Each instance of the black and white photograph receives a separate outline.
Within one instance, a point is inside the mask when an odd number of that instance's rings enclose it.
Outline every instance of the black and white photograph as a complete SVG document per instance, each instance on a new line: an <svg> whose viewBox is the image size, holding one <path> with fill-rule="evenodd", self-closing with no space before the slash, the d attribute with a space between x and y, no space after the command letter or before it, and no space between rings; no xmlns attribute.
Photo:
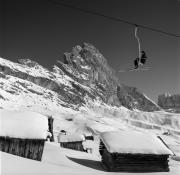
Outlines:
<svg viewBox="0 0 180 175"><path fill-rule="evenodd" d="M180 175L180 0L0 0L0 175L143 175Z"/></svg>

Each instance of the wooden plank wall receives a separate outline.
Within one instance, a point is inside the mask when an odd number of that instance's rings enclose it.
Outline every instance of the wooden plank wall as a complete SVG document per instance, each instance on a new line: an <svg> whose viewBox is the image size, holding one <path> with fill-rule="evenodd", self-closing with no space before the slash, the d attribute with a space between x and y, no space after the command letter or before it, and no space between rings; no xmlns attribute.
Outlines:
<svg viewBox="0 0 180 175"><path fill-rule="evenodd" d="M170 156L166 155L162 155L142 154L129 154L113 153L109 153L105 147L101 152L102 157L102 161L104 168L108 171L113 171L132 172L167 172L169 171L168 158Z"/></svg>
<svg viewBox="0 0 180 175"><path fill-rule="evenodd" d="M76 150L81 151L87 151L85 150L84 149L84 148L82 144L82 141L77 141L79 142L61 142L60 145L62 147Z"/></svg>
<svg viewBox="0 0 180 175"><path fill-rule="evenodd" d="M48 124L49 132L53 135L50 137L50 141L53 142L54 142L54 138L53 129L53 123L54 119L51 117L49 117L48 120Z"/></svg>
<svg viewBox="0 0 180 175"><path fill-rule="evenodd" d="M22 139L16 138L4 137L0 137L0 151L6 152L12 154L23 157L35 160L41 161L42 156L44 147L44 144L45 140L31 139Z"/></svg>

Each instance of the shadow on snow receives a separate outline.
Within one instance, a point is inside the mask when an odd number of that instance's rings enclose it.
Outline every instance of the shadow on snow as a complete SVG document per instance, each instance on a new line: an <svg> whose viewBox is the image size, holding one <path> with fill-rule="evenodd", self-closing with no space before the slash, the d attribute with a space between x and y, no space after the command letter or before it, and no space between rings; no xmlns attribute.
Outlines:
<svg viewBox="0 0 180 175"><path fill-rule="evenodd" d="M86 159L82 159L74 158L66 156L68 159L72 161L82 165L96 170L105 171L102 166L102 163L99 161L92 160Z"/></svg>

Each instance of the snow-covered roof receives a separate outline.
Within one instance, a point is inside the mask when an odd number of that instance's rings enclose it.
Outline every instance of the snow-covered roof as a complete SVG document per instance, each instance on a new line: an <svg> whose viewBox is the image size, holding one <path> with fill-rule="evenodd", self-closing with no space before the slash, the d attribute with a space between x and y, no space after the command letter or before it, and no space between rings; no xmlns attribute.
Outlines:
<svg viewBox="0 0 180 175"><path fill-rule="evenodd" d="M120 131L122 132L117 131L114 131L110 132L105 132L100 135L101 140L102 140L105 145L107 149L110 153L122 153L141 154L147 154L168 155L173 155L172 151L166 147L162 141L154 135L145 133L130 131Z"/></svg>
<svg viewBox="0 0 180 175"><path fill-rule="evenodd" d="M57 141L62 142L71 142L84 141L85 139L84 135L80 134L66 134L66 135L62 133L60 133L59 136L59 140Z"/></svg>
<svg viewBox="0 0 180 175"><path fill-rule="evenodd" d="M46 138L48 134L48 121L47 117L38 113L27 111L12 111L1 109L0 112L0 121L1 125L0 130L0 136L6 136L14 138L39 139L46 139Z"/></svg>

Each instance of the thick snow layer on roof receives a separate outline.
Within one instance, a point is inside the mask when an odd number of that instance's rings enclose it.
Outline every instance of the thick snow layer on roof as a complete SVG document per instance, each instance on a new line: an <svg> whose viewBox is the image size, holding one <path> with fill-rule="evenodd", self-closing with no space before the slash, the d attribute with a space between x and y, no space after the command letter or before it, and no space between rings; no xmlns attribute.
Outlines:
<svg viewBox="0 0 180 175"><path fill-rule="evenodd" d="M46 139L48 132L48 120L45 116L38 113L27 111L10 111L1 109L0 112L0 121L1 125L0 130L0 136L6 136L14 138L39 139Z"/></svg>
<svg viewBox="0 0 180 175"><path fill-rule="evenodd" d="M123 153L142 154L155 154L159 155L163 154L163 155L167 154L169 155L173 155L172 151L167 148L161 140L154 135L150 134L137 132L127 131L122 131L120 132L105 132L100 135L102 136L100 136L108 151L112 153Z"/></svg>
<svg viewBox="0 0 180 175"><path fill-rule="evenodd" d="M80 134L66 134L66 135L62 133L59 134L59 138L58 142L71 142L84 141L85 139L84 135Z"/></svg>

